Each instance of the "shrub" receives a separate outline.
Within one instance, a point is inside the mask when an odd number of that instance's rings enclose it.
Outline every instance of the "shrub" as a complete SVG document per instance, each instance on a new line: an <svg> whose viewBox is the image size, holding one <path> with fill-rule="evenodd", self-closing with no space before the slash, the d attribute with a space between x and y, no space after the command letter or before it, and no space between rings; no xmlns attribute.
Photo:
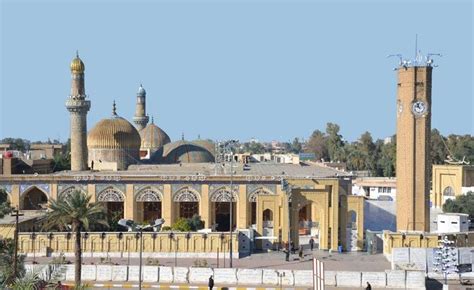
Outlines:
<svg viewBox="0 0 474 290"><path fill-rule="evenodd" d="M161 231L170 231L173 229L169 226L163 226L161 229Z"/></svg>
<svg viewBox="0 0 474 290"><path fill-rule="evenodd" d="M172 230L184 232L188 232L191 231L191 227L188 221L188 219L183 218L179 218L172 226Z"/></svg>

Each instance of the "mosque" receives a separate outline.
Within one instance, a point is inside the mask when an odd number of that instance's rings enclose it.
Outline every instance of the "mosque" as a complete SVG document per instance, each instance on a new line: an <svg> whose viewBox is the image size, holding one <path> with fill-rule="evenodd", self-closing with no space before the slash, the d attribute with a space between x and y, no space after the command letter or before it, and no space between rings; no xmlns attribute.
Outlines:
<svg viewBox="0 0 474 290"><path fill-rule="evenodd" d="M274 248L291 240L297 246L302 236L315 238L317 246L321 249L361 250L363 246L363 217L364 197L351 195L351 175L345 172L313 163L282 164L270 162L250 163L220 158L220 151L214 142L203 140L187 141L183 139L172 142L167 133L146 115L146 91L141 84L138 90L133 124L119 115L120 109L113 103L111 115L99 121L88 132L87 125L87 114L92 105L85 92L85 64L77 54L70 64L72 80L70 95L66 101L66 107L70 114L71 152L71 170L48 174L0 176L0 187L6 190L13 205L24 211L40 211L49 200L80 190L92 195L92 202L102 202L109 212L140 222L147 222L159 218L165 218L165 226L170 226L178 219L199 215L204 223L204 227L212 232L228 232L231 228L237 231L252 231L252 236L260 239L254 246L258 248Z"/></svg>

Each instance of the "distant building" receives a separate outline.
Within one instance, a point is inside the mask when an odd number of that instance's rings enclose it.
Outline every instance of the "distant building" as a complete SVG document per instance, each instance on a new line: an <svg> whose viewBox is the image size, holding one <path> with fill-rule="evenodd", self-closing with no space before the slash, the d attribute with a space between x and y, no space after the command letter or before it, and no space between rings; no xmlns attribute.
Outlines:
<svg viewBox="0 0 474 290"><path fill-rule="evenodd" d="M443 214L438 214L436 224L437 222L437 232L442 233L453 233L468 232L470 223L468 214L458 213L445 213Z"/></svg>
<svg viewBox="0 0 474 290"><path fill-rule="evenodd" d="M474 166L466 165L433 165L432 172L432 190L430 198L432 203L432 207L441 208L447 199L453 199L457 196L466 194L470 191L474 192Z"/></svg>
<svg viewBox="0 0 474 290"><path fill-rule="evenodd" d="M396 201L396 178L376 177L359 178L353 179L352 184L352 194L355 195L364 196L370 199L379 200L392 201Z"/></svg>

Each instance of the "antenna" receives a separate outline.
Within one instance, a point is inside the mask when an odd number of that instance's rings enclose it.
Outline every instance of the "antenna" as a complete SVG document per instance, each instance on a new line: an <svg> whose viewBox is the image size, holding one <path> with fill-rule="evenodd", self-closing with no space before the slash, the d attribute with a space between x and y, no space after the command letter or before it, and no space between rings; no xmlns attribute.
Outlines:
<svg viewBox="0 0 474 290"><path fill-rule="evenodd" d="M415 56L414 54L415 60L417 60L418 54L417 43L418 39L418 35L416 33L415 38Z"/></svg>
<svg viewBox="0 0 474 290"><path fill-rule="evenodd" d="M433 58L431 57L436 56L441 57L443 56L439 53L428 53L425 57L421 52L421 50L418 50L418 34L416 34L415 37L415 54L413 59L403 59L403 58L402 54L391 54L387 56L387 58L394 57L400 58L399 59L399 67L393 69L398 70L402 66L405 70L409 67L425 66L432 67L436 67L438 66L433 66Z"/></svg>

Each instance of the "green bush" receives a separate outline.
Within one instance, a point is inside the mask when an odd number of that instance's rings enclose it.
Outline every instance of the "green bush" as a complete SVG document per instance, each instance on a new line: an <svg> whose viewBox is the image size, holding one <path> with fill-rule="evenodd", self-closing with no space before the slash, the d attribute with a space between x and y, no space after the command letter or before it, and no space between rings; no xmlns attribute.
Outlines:
<svg viewBox="0 0 474 290"><path fill-rule="evenodd" d="M173 229L169 226L163 226L161 229L161 231L170 231Z"/></svg>
<svg viewBox="0 0 474 290"><path fill-rule="evenodd" d="M184 232L188 232L191 231L191 227L188 221L188 219L183 218L179 218L172 226L172 230Z"/></svg>
<svg viewBox="0 0 474 290"><path fill-rule="evenodd" d="M199 215L195 215L190 219L188 219L188 222L190 226L191 230L192 231L196 231L204 228L204 223Z"/></svg>
<svg viewBox="0 0 474 290"><path fill-rule="evenodd" d="M443 206L443 210L444 212L453 213L463 213L468 214L471 218L474 217L474 192L469 191L466 195L458 195L454 200L450 199L447 200Z"/></svg>

